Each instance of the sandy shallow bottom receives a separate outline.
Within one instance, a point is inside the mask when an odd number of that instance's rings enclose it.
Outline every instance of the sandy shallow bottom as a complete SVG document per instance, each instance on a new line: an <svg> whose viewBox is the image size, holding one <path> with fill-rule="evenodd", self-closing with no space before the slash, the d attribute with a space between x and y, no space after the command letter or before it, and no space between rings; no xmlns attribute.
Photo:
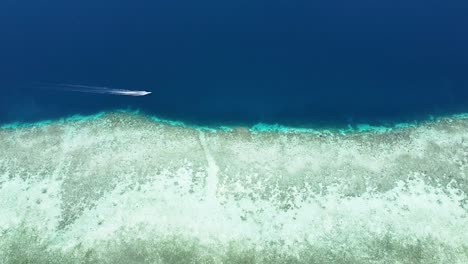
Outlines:
<svg viewBox="0 0 468 264"><path fill-rule="evenodd" d="M156 121L142 115L127 113L108 113L94 119L55 121L47 124L0 128L0 263L468 263L468 117L444 118L422 124L400 128L359 132L285 130L260 132L243 128L233 128L229 130L207 130Z"/></svg>

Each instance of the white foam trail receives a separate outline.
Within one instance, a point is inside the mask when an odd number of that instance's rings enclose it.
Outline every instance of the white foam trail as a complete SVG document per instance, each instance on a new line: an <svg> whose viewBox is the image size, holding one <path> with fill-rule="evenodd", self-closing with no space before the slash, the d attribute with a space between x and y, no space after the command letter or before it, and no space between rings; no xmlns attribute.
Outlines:
<svg viewBox="0 0 468 264"><path fill-rule="evenodd" d="M53 88L62 90L66 91L81 92L88 93L109 94L114 95L137 96L143 96L151 94L152 92L140 90L133 90L117 89L108 87L92 86L86 85L64 84L52 84Z"/></svg>

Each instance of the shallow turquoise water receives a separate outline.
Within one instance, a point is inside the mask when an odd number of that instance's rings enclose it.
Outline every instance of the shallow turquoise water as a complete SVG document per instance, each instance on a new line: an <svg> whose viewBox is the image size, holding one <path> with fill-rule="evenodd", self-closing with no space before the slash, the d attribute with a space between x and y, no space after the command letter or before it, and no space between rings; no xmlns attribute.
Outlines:
<svg viewBox="0 0 468 264"><path fill-rule="evenodd" d="M468 111L468 11L467 1L438 1L416 0L394 1L276 1L272 0L200 1L33 1L26 6L24 1L0 0L0 263L468 263L468 142L468 115L452 115ZM151 91L151 95L139 97L118 96L126 93L96 93L96 89Z"/></svg>
<svg viewBox="0 0 468 264"><path fill-rule="evenodd" d="M198 129L133 113L119 112L28 125L4 126L0 131L0 263L397 263L464 263L468 260L467 209L468 173L468 121L465 116L447 117L403 127L382 130L356 129L347 131L329 130L289 130L276 126L271 130L236 127L221 129Z"/></svg>

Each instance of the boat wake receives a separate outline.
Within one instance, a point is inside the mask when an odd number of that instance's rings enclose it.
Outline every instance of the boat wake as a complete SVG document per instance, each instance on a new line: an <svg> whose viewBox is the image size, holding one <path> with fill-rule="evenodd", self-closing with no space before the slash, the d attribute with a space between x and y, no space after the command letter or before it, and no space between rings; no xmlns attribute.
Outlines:
<svg viewBox="0 0 468 264"><path fill-rule="evenodd" d="M113 95L136 96L145 96L151 94L152 92L140 90L135 90L117 89L109 87L93 86L88 85L66 84L42 84L38 87L45 89L49 89L62 91L79 92L87 93L106 94Z"/></svg>

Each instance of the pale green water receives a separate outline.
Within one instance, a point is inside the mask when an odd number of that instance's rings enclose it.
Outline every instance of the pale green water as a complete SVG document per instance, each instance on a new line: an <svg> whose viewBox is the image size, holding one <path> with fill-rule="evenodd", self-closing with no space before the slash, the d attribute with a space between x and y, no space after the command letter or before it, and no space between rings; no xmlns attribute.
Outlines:
<svg viewBox="0 0 468 264"><path fill-rule="evenodd" d="M251 129L239 128L214 130L198 129L128 113L114 113L86 119L72 119L28 126L6 126L0 130L0 263L468 263L468 210L467 205L468 179L468 118L461 116L396 129L361 127L353 131L324 131L288 130L280 126L270 129L260 126Z"/></svg>

